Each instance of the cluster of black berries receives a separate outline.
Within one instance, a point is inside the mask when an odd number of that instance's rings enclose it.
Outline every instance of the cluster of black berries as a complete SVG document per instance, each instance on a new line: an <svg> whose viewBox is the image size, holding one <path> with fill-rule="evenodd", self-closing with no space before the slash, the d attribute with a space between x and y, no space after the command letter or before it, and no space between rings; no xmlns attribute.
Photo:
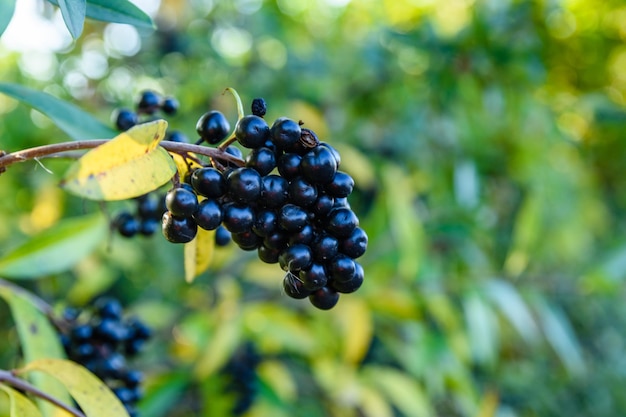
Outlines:
<svg viewBox="0 0 626 417"><path fill-rule="evenodd" d="M136 209L134 214L127 210L122 211L118 213L112 222L112 228L116 229L122 236L129 238L139 234L146 236L151 236L160 228L160 220L165 210L162 196L158 196L153 193L149 193L135 199L136 205Z"/></svg>
<svg viewBox="0 0 626 417"><path fill-rule="evenodd" d="M286 293L293 298L308 298L315 307L328 310L337 303L340 293L354 292L361 286L364 276L363 267L354 260L364 254L369 239L347 201L355 183L347 173L338 170L341 160L339 153L330 145L319 141L315 133L290 118L278 118L270 127L263 118L266 108L263 99L256 99L251 106L253 114L242 117L235 127L235 138L241 146L250 150L243 166L222 165L218 163L194 170L189 177L189 183L168 191L166 198L167 211L162 218L162 232L170 242L181 243L189 242L196 236L198 226L210 231L222 225L231 233L232 240L243 250L257 250L259 259L267 263L278 263L286 273L283 284ZM196 127L201 140L215 145L225 139L230 128L224 116L219 111L211 111L201 117Z"/></svg>
<svg viewBox="0 0 626 417"><path fill-rule="evenodd" d="M123 319L123 310L119 301L111 298L102 298L97 301L92 312L87 320L81 320L84 314L74 310L69 310L65 317L70 325L69 333L62 335L63 346L69 359L83 365L107 384L125 406L130 416L134 417L138 415L135 406L136 402L142 397L141 385L143 378L142 372L128 367L126 358L136 356L141 350L145 342L150 338L151 332L149 328L139 320L135 318Z"/></svg>
<svg viewBox="0 0 626 417"><path fill-rule="evenodd" d="M233 395L235 400L232 410L232 415L238 416L244 414L252 405L259 390L259 383L256 371L261 361L261 357L253 344L248 342L235 351L233 355L220 371L220 375L226 380L225 392Z"/></svg>
<svg viewBox="0 0 626 417"><path fill-rule="evenodd" d="M139 123L139 116L143 114L151 116L155 114L159 111L166 115L173 115L178 111L179 105L178 101L172 97L164 97L153 91L147 90L142 92L139 101L137 102L135 110L124 108L117 110L114 116L116 127L122 131L126 131Z"/></svg>

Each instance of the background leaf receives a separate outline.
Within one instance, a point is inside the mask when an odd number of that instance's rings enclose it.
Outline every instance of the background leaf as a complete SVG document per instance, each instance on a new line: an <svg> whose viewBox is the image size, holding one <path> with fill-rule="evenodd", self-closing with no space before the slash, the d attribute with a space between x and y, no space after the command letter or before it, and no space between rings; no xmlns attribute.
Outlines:
<svg viewBox="0 0 626 417"><path fill-rule="evenodd" d="M61 358L65 357L58 335L51 325L48 319L33 303L26 292L22 290L16 290L12 285L0 285L0 296L8 303L18 334L24 362L27 363L44 358ZM71 401L66 390L50 377L41 374L31 376L32 383L43 391L66 403ZM51 416L57 408L42 400L38 400L44 415Z"/></svg>
<svg viewBox="0 0 626 417"><path fill-rule="evenodd" d="M100 380L85 368L78 364L71 361L60 359L40 359L29 363L19 371L22 372L41 371L53 377L64 385L87 416L92 417L108 417L112 416L129 417L125 407L111 390Z"/></svg>
<svg viewBox="0 0 626 417"><path fill-rule="evenodd" d="M86 16L92 19L102 21L127 24L139 27L152 28L156 27L149 15L148 15L128 0L88 0L86 6ZM59 5L58 0L48 0L51 4Z"/></svg>
<svg viewBox="0 0 626 417"><path fill-rule="evenodd" d="M64 101L44 92L31 89L20 85L7 83L0 83L0 92L12 97L38 110L50 118L58 127L69 135L73 140L96 139L102 139L114 137L116 132L89 114L70 103Z"/></svg>
<svg viewBox="0 0 626 417"><path fill-rule="evenodd" d="M84 155L69 168L63 179L61 186L68 191L79 196L95 200L123 200L143 195L159 187L171 179L176 172L176 165L167 151L157 145L164 137L168 123L163 120L159 120L138 125L120 134L110 141L88 152Z"/></svg>
<svg viewBox="0 0 626 417"><path fill-rule="evenodd" d="M10 401L10 417L40 417L41 414L35 405L25 396L11 387L1 384L0 385L0 390L4 391L9 397Z"/></svg>
<svg viewBox="0 0 626 417"><path fill-rule="evenodd" d="M184 245L184 255L185 277L186 282L191 283L200 274L207 270L211 263L215 246L215 231L208 231L198 227L198 232L195 238L190 242Z"/></svg>
<svg viewBox="0 0 626 417"><path fill-rule="evenodd" d="M106 235L107 229L107 224L104 217L98 213L86 216L66 219L37 235L11 251L0 259L0 274L10 278L32 279L63 271L71 267L90 253L100 244Z"/></svg>
<svg viewBox="0 0 626 417"><path fill-rule="evenodd" d="M15 8L16 0L0 0L0 36L2 35L12 19Z"/></svg>
<svg viewBox="0 0 626 417"><path fill-rule="evenodd" d="M59 0L59 5L63 19L70 33L75 40L82 34L84 24L86 9L86 0Z"/></svg>

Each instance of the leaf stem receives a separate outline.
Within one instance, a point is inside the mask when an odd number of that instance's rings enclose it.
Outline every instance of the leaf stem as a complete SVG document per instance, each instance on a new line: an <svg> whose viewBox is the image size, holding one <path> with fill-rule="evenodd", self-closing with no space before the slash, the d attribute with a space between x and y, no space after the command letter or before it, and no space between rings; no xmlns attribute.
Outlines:
<svg viewBox="0 0 626 417"><path fill-rule="evenodd" d="M17 389L27 392L48 402L68 412L76 417L87 417L82 412L71 406L66 404L52 396L40 390L24 380L19 378L15 375L15 371L0 370L0 382L3 382Z"/></svg>
<svg viewBox="0 0 626 417"><path fill-rule="evenodd" d="M98 139L94 140L89 140L65 142L40 146L9 153L0 150L0 174L5 171L7 167L15 163L46 157L70 151L83 150L95 148L109 141L109 139ZM184 157L185 154L192 153L202 155L236 164L238 166L244 166L244 161L234 156L227 153L221 149L179 142L163 141L159 144L169 152L176 153Z"/></svg>

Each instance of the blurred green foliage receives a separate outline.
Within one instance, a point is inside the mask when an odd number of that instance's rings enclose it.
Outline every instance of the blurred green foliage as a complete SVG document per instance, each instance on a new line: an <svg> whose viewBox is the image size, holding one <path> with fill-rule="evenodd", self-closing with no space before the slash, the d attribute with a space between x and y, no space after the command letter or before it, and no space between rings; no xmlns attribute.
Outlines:
<svg viewBox="0 0 626 417"><path fill-rule="evenodd" d="M125 240L115 234L70 271L19 283L57 305L84 305L101 292L117 295L158 332L139 364L148 374L143 416L227 415L234 398L224 390L227 378L220 370L238 348L251 342L261 354L259 392L247 416L304 416L613 416L626 414L626 400L621 391L625 380L626 308L623 301L626 272L626 181L624 171L626 112L626 7L618 0L525 1L465 0L423 1L236 0L232 2L163 0L155 17L157 31L87 20L82 37L66 48L52 52L0 50L0 79L55 94L108 122L114 108L132 106L141 90L148 88L179 98L182 111L168 122L193 138L196 119L208 109L220 109L234 122L237 110L224 88L235 87L247 104L256 96L268 100L268 121L282 115L301 120L342 152L342 168L356 178L356 190L350 201L371 241L362 261L367 279L359 292L342 297L337 308L325 313L281 294L282 271L232 247L220 250L212 268L189 286L183 280L182 249L159 238ZM102 209L58 190L57 182L69 162L62 160L43 160L52 175L33 162L16 165L0 176L0 255L62 219ZM10 151L69 139L42 114L0 95L0 148ZM0 305L0 334L13 343L0 344L0 363L3 369L19 365L17 337L5 305ZM104 209L111 214L131 203L108 203Z"/></svg>

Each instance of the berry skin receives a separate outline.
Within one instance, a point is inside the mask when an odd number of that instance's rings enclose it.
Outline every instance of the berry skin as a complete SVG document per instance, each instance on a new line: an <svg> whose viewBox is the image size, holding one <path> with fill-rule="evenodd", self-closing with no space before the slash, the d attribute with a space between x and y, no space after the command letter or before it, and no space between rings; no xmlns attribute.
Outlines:
<svg viewBox="0 0 626 417"><path fill-rule="evenodd" d="M233 170L229 175L227 179L227 187L228 191L233 198L235 200L242 203L250 203L259 199L261 195L262 183L260 174L252 168L241 167Z"/></svg>
<svg viewBox="0 0 626 417"><path fill-rule="evenodd" d="M150 90L146 91L142 92L140 99L137 106L138 111L142 113L148 114L152 114L156 112L156 111L160 106L161 97L155 92Z"/></svg>
<svg viewBox="0 0 626 417"><path fill-rule="evenodd" d="M265 120L258 116L252 115L247 115L239 120L235 129L235 136L240 144L244 147L254 149L262 146L269 137L270 129Z"/></svg>
<svg viewBox="0 0 626 417"><path fill-rule="evenodd" d="M180 217L189 217L194 214L198 207L198 200L196 194L192 191L182 187L180 188L174 188L167 192L165 199L166 208L175 216Z"/></svg>
<svg viewBox="0 0 626 417"><path fill-rule="evenodd" d="M279 256L279 264L283 270L292 272L299 271L302 269L306 269L311 264L312 258L311 251L308 246L301 244L296 244L286 248Z"/></svg>
<svg viewBox="0 0 626 417"><path fill-rule="evenodd" d="M291 232L295 232L300 231L304 227L308 220L308 215L306 211L300 207L296 205L292 204L286 204L279 210L279 226L286 231Z"/></svg>
<svg viewBox="0 0 626 417"><path fill-rule="evenodd" d="M215 199L205 199L198 205L198 209L192 216L198 226L206 230L214 230L221 224L223 216L220 204Z"/></svg>
<svg viewBox="0 0 626 417"><path fill-rule="evenodd" d="M314 259L319 262L326 262L331 260L338 254L338 250L339 244L337 239L333 236L324 234L319 237L312 243L311 247L313 254Z"/></svg>
<svg viewBox="0 0 626 417"><path fill-rule="evenodd" d="M281 176L271 174L266 176L262 177L262 182L261 201L267 208L277 208L282 206L286 203L288 196L288 182Z"/></svg>
<svg viewBox="0 0 626 417"><path fill-rule="evenodd" d="M191 184L194 190L199 194L208 198L220 198L226 191L226 181L221 172L214 168L210 167L195 169L191 176Z"/></svg>
<svg viewBox="0 0 626 417"><path fill-rule="evenodd" d="M279 255L281 251L278 249L270 248L264 245L260 245L257 252L259 259L264 262L269 264L273 264L278 262Z"/></svg>
<svg viewBox="0 0 626 417"><path fill-rule="evenodd" d="M205 141L210 144L217 144L227 137L230 130L230 124L224 115L220 111L213 110L202 115L199 119L196 125L196 130L199 136Z"/></svg>
<svg viewBox="0 0 626 417"><path fill-rule="evenodd" d="M122 316L123 309L121 303L117 299L109 298L102 298L97 301L95 305L96 311L102 318L108 318L116 320L120 320Z"/></svg>
<svg viewBox="0 0 626 417"><path fill-rule="evenodd" d="M226 229L232 233L240 233L251 229L255 220L255 214L252 208L246 205L239 205L235 203L228 203L223 206L223 224Z"/></svg>
<svg viewBox="0 0 626 417"><path fill-rule="evenodd" d="M337 171L331 183L326 184L325 189L328 194L334 197L342 198L346 197L352 193L354 186L354 181L351 176L341 171Z"/></svg>
<svg viewBox="0 0 626 417"><path fill-rule="evenodd" d="M317 217L323 217L327 215L334 207L335 203L335 199L327 194L318 194L317 200L311 205L310 209L313 214Z"/></svg>
<svg viewBox="0 0 626 417"><path fill-rule="evenodd" d="M299 277L303 284L304 288L310 291L315 291L325 286L328 280L327 273L325 269L324 265L317 263L313 263L306 269L304 269L299 272Z"/></svg>
<svg viewBox="0 0 626 417"><path fill-rule="evenodd" d="M313 185L308 182L302 177L297 177L290 181L288 190L289 200L292 203L298 205L302 207L307 207L313 204L316 200L318 196L317 188Z"/></svg>
<svg viewBox="0 0 626 417"><path fill-rule="evenodd" d="M162 220L162 232L167 240L173 243L187 243L194 239L197 233L197 225L191 217L177 217L168 211L164 213Z"/></svg>
<svg viewBox="0 0 626 417"><path fill-rule="evenodd" d="M266 113L267 109L266 101L262 98L254 98L251 104L251 110L252 114L259 117L263 117Z"/></svg>
<svg viewBox="0 0 626 417"><path fill-rule="evenodd" d="M175 98L171 97L168 97L164 98L161 104L161 109L164 113L168 115L172 115L176 114L179 108L179 103Z"/></svg>
<svg viewBox="0 0 626 417"><path fill-rule="evenodd" d="M249 251L257 249L262 242L262 239L258 236L251 230L247 230L242 232L236 233L232 233L232 240L243 250Z"/></svg>
<svg viewBox="0 0 626 417"><path fill-rule="evenodd" d="M324 310L328 310L334 307L337 303L339 299L339 294L331 288L327 286L325 286L313 292L309 295L309 299L312 305L319 309Z"/></svg>
<svg viewBox="0 0 626 417"><path fill-rule="evenodd" d="M275 153L267 147L260 147L252 150L247 156L245 161L247 167L255 169L261 176L265 176L271 172L276 166L276 160Z"/></svg>
<svg viewBox="0 0 626 417"><path fill-rule="evenodd" d="M139 231L142 235L146 236L150 236L152 235L158 230L159 226L159 221L156 219L152 218L148 218L143 220L140 222L140 227Z"/></svg>
<svg viewBox="0 0 626 417"><path fill-rule="evenodd" d="M326 148L331 151L332 154L336 162L338 168L341 164L341 157L338 151L333 147L329 144L325 142L320 142L319 146L322 147Z"/></svg>
<svg viewBox="0 0 626 417"><path fill-rule="evenodd" d="M303 283L294 275L288 271L283 280L283 287L286 294L290 297L296 299L303 299L309 296L310 292L304 288Z"/></svg>
<svg viewBox="0 0 626 417"><path fill-rule="evenodd" d="M300 174L300 168L302 157L295 153L286 153L281 155L277 163L277 167L280 175L288 180L294 178Z"/></svg>
<svg viewBox="0 0 626 417"><path fill-rule="evenodd" d="M354 259L359 257L363 255L367 248L368 241L368 237L365 231L361 227L356 227L350 236L340 241L339 244L340 251L346 255Z"/></svg>
<svg viewBox="0 0 626 417"><path fill-rule="evenodd" d="M251 229L260 237L265 237L275 232L277 228L277 216L276 212L269 210L263 210L258 212L257 212L255 221Z"/></svg>
<svg viewBox="0 0 626 417"><path fill-rule="evenodd" d="M347 256L339 253L329 264L330 275L335 282L345 282L350 280L354 277L356 270L356 262Z"/></svg>
<svg viewBox="0 0 626 417"><path fill-rule="evenodd" d="M115 117L115 124L117 128L121 131L125 131L135 126L138 122L138 117L136 113L131 110L127 109L120 109L117 113Z"/></svg>
<svg viewBox="0 0 626 417"><path fill-rule="evenodd" d="M215 241L216 245L221 247L226 246L232 241L231 234L224 226L219 226L216 230L215 237Z"/></svg>
<svg viewBox="0 0 626 417"><path fill-rule="evenodd" d="M162 212L160 212L160 207L161 201L154 196L154 195L149 193L145 195L138 198L137 213L139 217L143 220L150 219L160 219Z"/></svg>
<svg viewBox="0 0 626 417"><path fill-rule="evenodd" d="M330 183L333 179L337 171L337 162L331 151L326 147L317 146L302 157L302 161L300 165L300 171L307 180L313 183L319 183L323 184Z"/></svg>
<svg viewBox="0 0 626 417"><path fill-rule="evenodd" d="M299 124L293 120L283 117L282 117L275 120L270 130L271 139L278 149L283 149L290 152L299 142L301 134L301 128Z"/></svg>
<svg viewBox="0 0 626 417"><path fill-rule="evenodd" d="M119 233L123 236L129 238L135 236L139 232L140 226L139 221L128 212L121 212L115 219L113 224L115 225Z"/></svg>
<svg viewBox="0 0 626 417"><path fill-rule="evenodd" d="M333 235L339 238L348 238L359 224L358 218L354 212L348 208L343 208L334 208L328 215L326 225L326 229Z"/></svg>
<svg viewBox="0 0 626 417"><path fill-rule="evenodd" d="M363 283L364 279L364 272L362 266L357 262L355 262L355 272L352 278L346 281L333 281L331 285L337 292L344 293L350 293L354 292L360 288Z"/></svg>
<svg viewBox="0 0 626 417"><path fill-rule="evenodd" d="M265 237L263 241L263 245L269 248L281 250L284 249L288 242L288 238L286 234L281 232L275 232Z"/></svg>
<svg viewBox="0 0 626 417"><path fill-rule="evenodd" d="M303 244L308 245L314 240L315 236L315 231L313 227L309 224L305 224L303 228L300 231L290 234L289 239L289 244L291 245L299 243Z"/></svg>

